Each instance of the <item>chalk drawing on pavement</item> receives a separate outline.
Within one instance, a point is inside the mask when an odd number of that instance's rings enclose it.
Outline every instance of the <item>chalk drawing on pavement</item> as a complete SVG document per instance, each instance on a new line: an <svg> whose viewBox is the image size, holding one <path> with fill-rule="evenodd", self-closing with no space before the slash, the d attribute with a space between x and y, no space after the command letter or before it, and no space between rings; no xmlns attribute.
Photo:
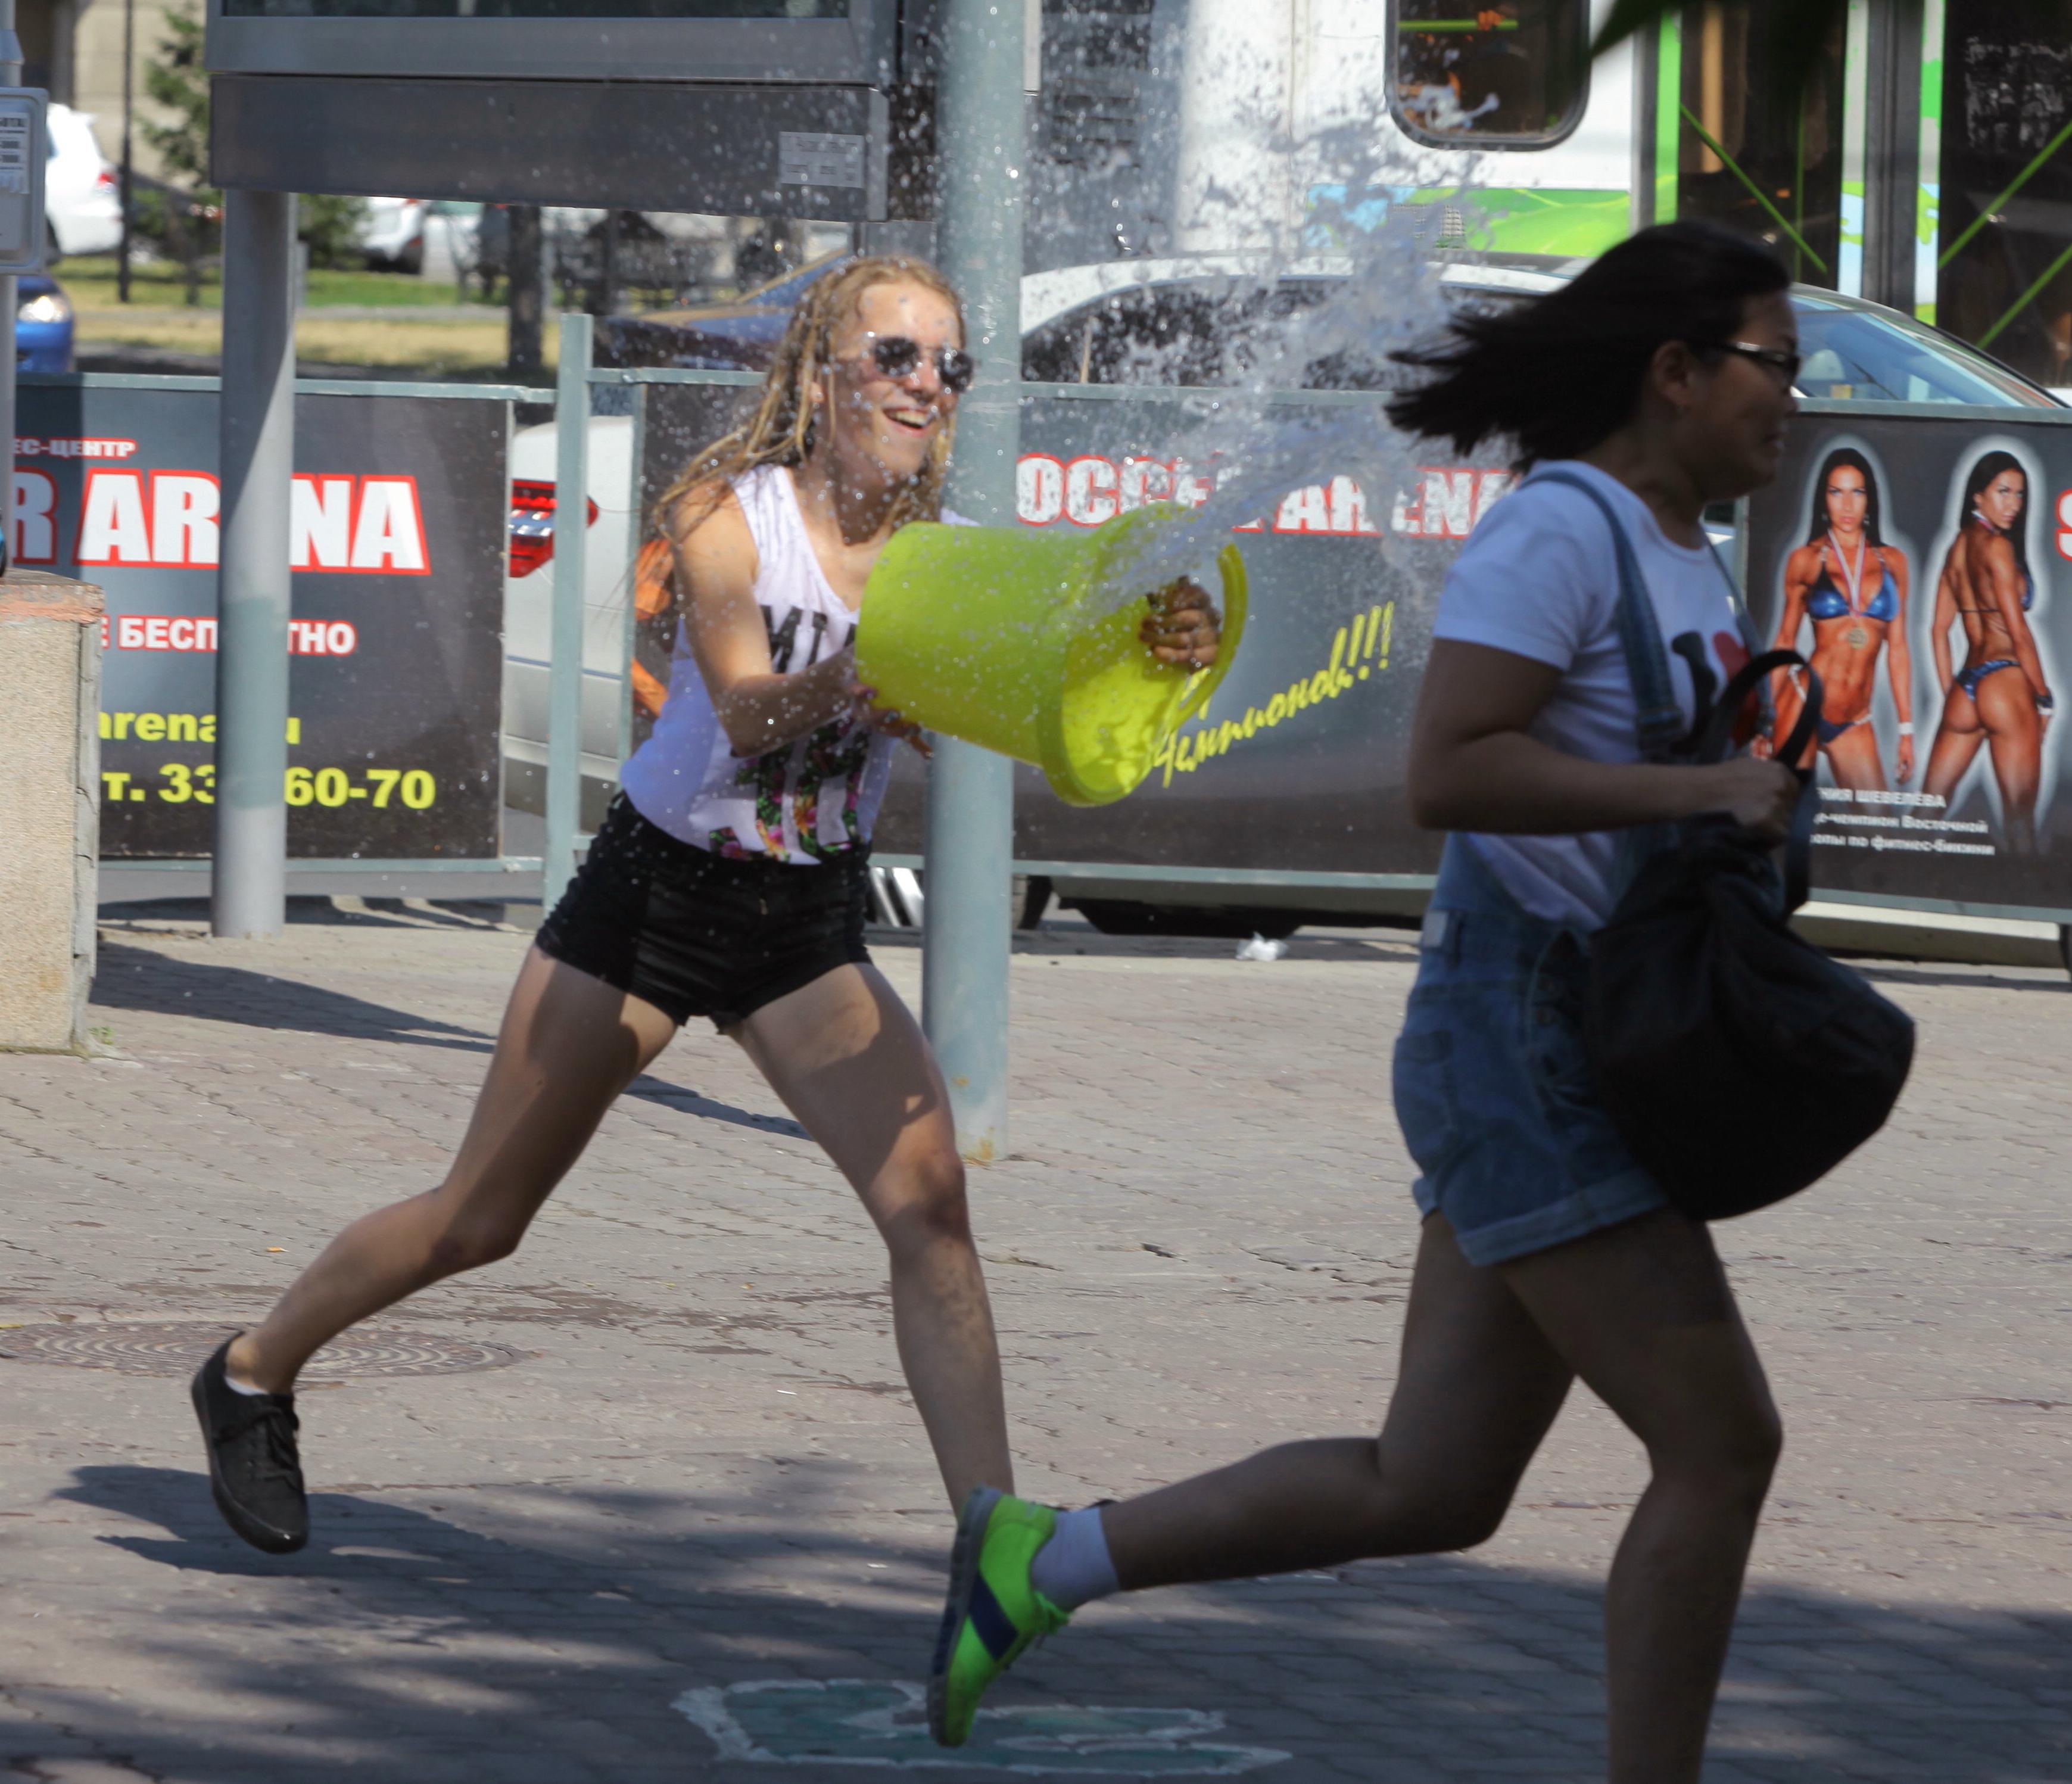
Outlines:
<svg viewBox="0 0 2072 1784"><path fill-rule="evenodd" d="M981 1709L968 1745L952 1751L936 1747L927 1733L925 1688L910 1681L783 1679L695 1688L680 1695L673 1706L713 1740L719 1758L783 1765L853 1766L895 1769L957 1768L1025 1775L1155 1777L1232 1777L1289 1759L1285 1752L1211 1739L1223 1729L1221 1714L1198 1710L1042 1704Z"/></svg>

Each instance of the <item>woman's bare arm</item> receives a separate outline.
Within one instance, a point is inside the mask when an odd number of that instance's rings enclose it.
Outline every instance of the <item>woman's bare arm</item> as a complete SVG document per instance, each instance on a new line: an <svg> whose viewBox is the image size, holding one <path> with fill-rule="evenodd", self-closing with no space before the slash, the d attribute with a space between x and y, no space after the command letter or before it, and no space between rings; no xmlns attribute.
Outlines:
<svg viewBox="0 0 2072 1784"><path fill-rule="evenodd" d="M1905 554L1889 546L1881 553L1895 580L1896 611L1885 635L1889 681L1898 721L1904 726L1912 723L1911 659L1907 625L1909 572ZM1898 739L1897 779L1903 781L1911 777L1914 754L1913 737L1904 734Z"/></svg>
<svg viewBox="0 0 2072 1784"><path fill-rule="evenodd" d="M765 616L752 596L758 562L746 519L730 491L709 512L672 532L687 639L730 745L737 755L754 755L789 743L848 713L855 705L853 653L846 647L804 670L780 674L774 670Z"/></svg>
<svg viewBox="0 0 2072 1784"><path fill-rule="evenodd" d="M1796 650L1805 619L1805 602L1812 581L1818 570L1823 548L1808 545L1797 549L1786 557L1782 610L1773 648ZM1770 677L1774 728L1766 746L1773 750L1787 738L1796 724L1803 698L1789 671L1778 671ZM1808 753L1817 746L1809 740Z"/></svg>
<svg viewBox="0 0 2072 1784"><path fill-rule="evenodd" d="M1541 662L1490 647L1442 639L1434 643L1420 690L1411 742L1407 791L1413 820L1425 828L1532 834L1578 833L1721 811L1782 836L1799 791L1799 779L1782 763L1745 757L1707 767L1597 763L1566 754L1529 735L1527 729L1559 686L1561 672Z"/></svg>
<svg viewBox="0 0 2072 1784"><path fill-rule="evenodd" d="M1950 629L1958 614L1955 587L1957 553L1963 548L1962 537L1951 547L1938 582L1930 634L1937 685L1947 693L1954 686L1955 675L1949 640Z"/></svg>
<svg viewBox="0 0 2072 1784"><path fill-rule="evenodd" d="M1988 541L1985 557L1990 596L2010 639L2017 662L2029 681L2033 697L2041 702L2052 697L2032 632L2021 604L2021 578L2012 545L2003 536Z"/></svg>
<svg viewBox="0 0 2072 1784"><path fill-rule="evenodd" d="M1911 722L1911 660L1906 616L1910 593L1909 567L1904 553L1887 546L1882 555L1894 578L1896 594L1896 615L1887 631L1888 668L1896 711L1901 722Z"/></svg>

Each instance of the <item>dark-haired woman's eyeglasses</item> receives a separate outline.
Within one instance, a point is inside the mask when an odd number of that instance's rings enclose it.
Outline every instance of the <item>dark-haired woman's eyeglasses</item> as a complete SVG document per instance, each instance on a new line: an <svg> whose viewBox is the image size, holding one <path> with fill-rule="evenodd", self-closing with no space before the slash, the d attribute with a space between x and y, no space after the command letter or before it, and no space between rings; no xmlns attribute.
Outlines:
<svg viewBox="0 0 2072 1784"><path fill-rule="evenodd" d="M1795 351L1763 347L1742 341L1727 341L1716 343L1717 350L1754 360L1780 373L1786 386L1794 385L1803 362L1802 356Z"/></svg>
<svg viewBox="0 0 2072 1784"><path fill-rule="evenodd" d="M922 363L924 351L920 343L908 336L886 335L873 339L867 354L880 376L895 380L911 376ZM960 348L944 347L935 349L931 359L942 388L951 394L961 394L970 388L976 376L976 363L972 356Z"/></svg>

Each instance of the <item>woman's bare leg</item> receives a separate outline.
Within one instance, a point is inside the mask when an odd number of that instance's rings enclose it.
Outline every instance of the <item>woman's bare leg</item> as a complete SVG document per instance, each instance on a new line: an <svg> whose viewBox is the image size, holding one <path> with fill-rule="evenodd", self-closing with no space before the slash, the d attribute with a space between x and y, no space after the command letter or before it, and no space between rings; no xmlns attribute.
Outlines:
<svg viewBox="0 0 2072 1784"><path fill-rule="evenodd" d="M1506 1279L1563 1358L1646 1447L1653 1473L1618 1550L1606 1593L1610 1784L1695 1784L1750 1548L1782 1438L1768 1386L1704 1227L1667 1210L1505 1267Z"/></svg>
<svg viewBox="0 0 2072 1784"><path fill-rule="evenodd" d="M1823 747L1832 775L1836 786L1852 790L1886 791L1886 781L1873 727L1868 723L1854 726Z"/></svg>
<svg viewBox="0 0 2072 1784"><path fill-rule="evenodd" d="M233 1342L227 1362L232 1375L273 1393L287 1393L309 1356L339 1332L434 1281L508 1256L553 1189L579 1157L613 1100L673 1038L674 1025L660 1009L533 950L528 952L507 1007L489 1070L459 1152L438 1188L367 1215L342 1232L290 1286L262 1323Z"/></svg>
<svg viewBox="0 0 2072 1784"><path fill-rule="evenodd" d="M855 1188L889 1248L895 1343L954 1507L980 1485L1012 1490L1013 1482L997 1339L968 1218L964 1178L942 1078L915 1021L875 967L845 965L757 1011L732 1033L775 1091Z"/></svg>
<svg viewBox="0 0 2072 1784"><path fill-rule="evenodd" d="M1980 686L1979 707L2000 795L2002 816L2011 845L2025 852L2034 845L2034 811L2040 788L2042 721L2035 707L2033 693L2025 676L2014 671L2002 671L1986 678Z"/></svg>
<svg viewBox="0 0 2072 1784"><path fill-rule="evenodd" d="M1923 792L1942 800L1947 804L1986 738L1975 703L1955 686L1947 692L1943 711L1928 756L1922 784Z"/></svg>
<svg viewBox="0 0 2072 1784"><path fill-rule="evenodd" d="M1424 1223L1397 1391L1379 1445L1351 1440L1282 1445L1236 1465L1108 1508L1101 1520L1118 1578L1126 1589L1322 1566L1363 1556L1465 1548L1492 1534L1574 1371L1646 1445L1654 1471L1616 1557L1606 1601L1612 1784L1694 1784L1749 1549L1780 1440L1767 1387L1704 1227L1665 1211L1488 1272L1468 1267L1439 1218Z"/></svg>
<svg viewBox="0 0 2072 1784"><path fill-rule="evenodd" d="M1330 1566L1359 1558L1466 1548L1486 1539L1498 1526L1523 1471L1561 1404L1572 1376L1498 1272L1469 1265L1442 1216L1424 1223L1404 1329L1398 1379L1379 1440L1348 1437L1286 1443L1223 1469L1104 1508L1101 1521L1120 1582L1125 1589Z"/></svg>

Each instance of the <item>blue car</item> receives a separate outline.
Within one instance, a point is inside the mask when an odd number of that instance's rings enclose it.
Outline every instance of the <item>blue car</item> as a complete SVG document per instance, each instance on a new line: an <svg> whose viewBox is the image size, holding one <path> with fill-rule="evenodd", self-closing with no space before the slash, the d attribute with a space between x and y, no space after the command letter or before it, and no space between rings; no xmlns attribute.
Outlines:
<svg viewBox="0 0 2072 1784"><path fill-rule="evenodd" d="M64 373L73 370L74 323L72 304L56 282L43 275L22 275L18 283L17 366L23 372Z"/></svg>
<svg viewBox="0 0 2072 1784"><path fill-rule="evenodd" d="M769 364L798 300L812 284L849 257L846 252L828 255L743 295L734 303L605 318L598 323L597 363L610 367L657 367L761 371Z"/></svg>

